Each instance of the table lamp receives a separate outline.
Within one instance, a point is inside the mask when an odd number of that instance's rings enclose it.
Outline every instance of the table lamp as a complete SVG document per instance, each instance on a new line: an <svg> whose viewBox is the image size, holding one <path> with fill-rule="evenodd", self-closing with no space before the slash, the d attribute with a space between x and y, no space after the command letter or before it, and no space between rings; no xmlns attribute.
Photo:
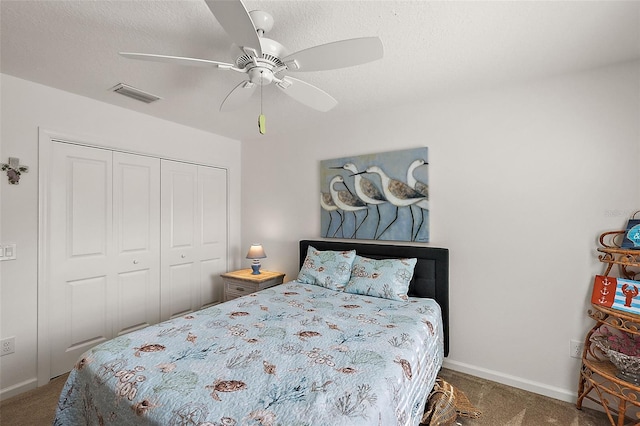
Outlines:
<svg viewBox="0 0 640 426"><path fill-rule="evenodd" d="M266 255L263 248L261 244L252 244L250 247L246 257L248 259L253 259L253 262L251 266L253 271L252 274L255 275L260 274L260 270L261 264L259 259L266 258Z"/></svg>

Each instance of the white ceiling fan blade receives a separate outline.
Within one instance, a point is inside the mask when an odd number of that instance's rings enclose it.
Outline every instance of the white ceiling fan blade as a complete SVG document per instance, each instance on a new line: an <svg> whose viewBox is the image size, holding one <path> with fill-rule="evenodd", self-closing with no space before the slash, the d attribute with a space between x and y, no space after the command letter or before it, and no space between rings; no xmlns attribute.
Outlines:
<svg viewBox="0 0 640 426"><path fill-rule="evenodd" d="M256 84L250 81L246 80L237 85L227 96L223 101L220 107L220 112L229 111L236 109L246 102L251 96L254 92L257 86Z"/></svg>
<svg viewBox="0 0 640 426"><path fill-rule="evenodd" d="M230 69L235 68L233 64L209 60L192 58L162 55L138 53L122 52L118 53L125 58L148 61L168 63L191 66L206 67L217 67L223 69Z"/></svg>
<svg viewBox="0 0 640 426"><path fill-rule="evenodd" d="M302 50L291 54L284 58L283 61L287 66L290 71L319 71L335 69L358 65L383 58L383 46L381 40L377 37L365 37L344 40L321 45Z"/></svg>
<svg viewBox="0 0 640 426"><path fill-rule="evenodd" d="M257 32L253 22L243 3L239 0L205 0L207 5L215 17L234 43L244 48L247 48L253 51L257 57L262 57L262 50Z"/></svg>
<svg viewBox="0 0 640 426"><path fill-rule="evenodd" d="M282 82L276 84L276 86L288 95L299 102L322 112L328 111L337 105L338 102L333 97L317 87L303 81L288 76L283 78Z"/></svg>

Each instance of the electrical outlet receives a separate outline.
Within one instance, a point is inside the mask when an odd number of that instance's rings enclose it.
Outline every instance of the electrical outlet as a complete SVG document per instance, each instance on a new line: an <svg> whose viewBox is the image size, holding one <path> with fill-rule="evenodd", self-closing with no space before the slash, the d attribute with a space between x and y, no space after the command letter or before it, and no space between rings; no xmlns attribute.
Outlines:
<svg viewBox="0 0 640 426"><path fill-rule="evenodd" d="M11 243L7 244L0 244L0 261L11 260L15 260L16 258L16 244L14 243Z"/></svg>
<svg viewBox="0 0 640 426"><path fill-rule="evenodd" d="M581 358L582 356L583 351L584 347L584 343L582 341L572 340L570 342L570 356L574 358Z"/></svg>
<svg viewBox="0 0 640 426"><path fill-rule="evenodd" d="M0 356L11 354L15 352L15 337L9 337L11 338L7 338L0 341Z"/></svg>

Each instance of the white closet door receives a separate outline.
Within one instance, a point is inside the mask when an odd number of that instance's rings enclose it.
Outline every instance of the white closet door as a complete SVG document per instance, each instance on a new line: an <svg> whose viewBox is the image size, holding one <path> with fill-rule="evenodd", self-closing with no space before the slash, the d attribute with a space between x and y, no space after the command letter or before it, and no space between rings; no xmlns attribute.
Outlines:
<svg viewBox="0 0 640 426"><path fill-rule="evenodd" d="M161 235L162 256L161 267L161 319L166 320L220 302L222 298L222 283L219 274L226 272L227 252L227 195L226 170L166 160L161 161L161 211L162 230Z"/></svg>
<svg viewBox="0 0 640 426"><path fill-rule="evenodd" d="M162 160L161 167L161 319L164 320L185 314L194 310L197 304L197 295L194 283L198 274L198 266L195 255L197 251L195 237L199 222L197 172L197 167L191 164Z"/></svg>
<svg viewBox="0 0 640 426"><path fill-rule="evenodd" d="M49 301L51 356L51 377L68 372L81 353L112 336L111 308L115 297L115 272L111 261L114 251L112 236L112 151L53 142L50 180L49 206L50 216L49 266L50 270Z"/></svg>
<svg viewBox="0 0 640 426"><path fill-rule="evenodd" d="M49 217L45 226L50 236L46 251L48 272L48 307L50 322L51 377L68 372L81 354L97 344L116 336L220 302L222 298L222 283L219 275L227 271L227 177L226 170L53 141L47 197Z"/></svg>
<svg viewBox="0 0 640 426"><path fill-rule="evenodd" d="M114 335L120 335L159 322L160 314L160 160L157 158L114 152L113 157L114 166L113 193L114 234L116 253L115 257L117 280L117 290L114 321Z"/></svg>
<svg viewBox="0 0 640 426"><path fill-rule="evenodd" d="M200 208L199 250L200 274L198 284L200 298L198 308L207 307L223 301L223 283L220 274L227 272L227 179L226 170L212 167L198 166L198 196Z"/></svg>

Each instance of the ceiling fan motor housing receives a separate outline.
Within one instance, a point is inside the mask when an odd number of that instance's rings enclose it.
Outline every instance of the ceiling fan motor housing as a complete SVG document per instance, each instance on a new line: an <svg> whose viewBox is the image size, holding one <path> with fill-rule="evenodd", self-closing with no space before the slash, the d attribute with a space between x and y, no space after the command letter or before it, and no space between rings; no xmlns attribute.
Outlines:
<svg viewBox="0 0 640 426"><path fill-rule="evenodd" d="M273 82L275 78L279 79L276 75L281 74L285 69L285 64L280 58L288 56L288 50L281 44L274 40L262 37L260 42L263 53L262 58L254 58L253 56L246 54L239 56L236 60L236 66L241 69L246 69L250 81L256 84L265 86Z"/></svg>

